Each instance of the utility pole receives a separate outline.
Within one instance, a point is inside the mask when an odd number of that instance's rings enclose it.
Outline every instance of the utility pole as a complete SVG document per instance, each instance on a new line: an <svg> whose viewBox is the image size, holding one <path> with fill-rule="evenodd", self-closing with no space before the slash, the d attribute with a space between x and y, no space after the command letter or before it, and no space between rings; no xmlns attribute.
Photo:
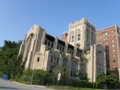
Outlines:
<svg viewBox="0 0 120 90"><path fill-rule="evenodd" d="M34 74L34 70L33 68L31 79L31 86L33 84Z"/></svg>

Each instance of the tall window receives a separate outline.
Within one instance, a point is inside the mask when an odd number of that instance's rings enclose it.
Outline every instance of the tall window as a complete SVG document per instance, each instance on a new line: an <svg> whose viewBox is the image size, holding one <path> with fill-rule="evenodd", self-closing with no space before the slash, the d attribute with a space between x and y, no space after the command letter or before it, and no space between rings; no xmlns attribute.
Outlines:
<svg viewBox="0 0 120 90"><path fill-rule="evenodd" d="M87 30L87 41L89 41L89 34L90 34L89 30ZM92 34L91 33L91 35L92 35Z"/></svg>
<svg viewBox="0 0 120 90"><path fill-rule="evenodd" d="M115 52L115 50L112 51Z"/></svg>
<svg viewBox="0 0 120 90"><path fill-rule="evenodd" d="M80 39L80 34L78 34L78 42Z"/></svg>
<svg viewBox="0 0 120 90"><path fill-rule="evenodd" d="M71 34L71 42L74 42L74 31L72 31Z"/></svg>
<svg viewBox="0 0 120 90"><path fill-rule="evenodd" d="M72 36L71 40L73 43L74 39L74 36Z"/></svg>
<svg viewBox="0 0 120 90"><path fill-rule="evenodd" d="M78 38L77 37L78 40L79 42L80 38L80 29L78 29L77 34L78 32L78 37L77 35Z"/></svg>
<svg viewBox="0 0 120 90"><path fill-rule="evenodd" d="M47 45L47 40L45 38L45 45Z"/></svg>
<svg viewBox="0 0 120 90"><path fill-rule="evenodd" d="M37 59L37 62L39 62L39 56Z"/></svg>

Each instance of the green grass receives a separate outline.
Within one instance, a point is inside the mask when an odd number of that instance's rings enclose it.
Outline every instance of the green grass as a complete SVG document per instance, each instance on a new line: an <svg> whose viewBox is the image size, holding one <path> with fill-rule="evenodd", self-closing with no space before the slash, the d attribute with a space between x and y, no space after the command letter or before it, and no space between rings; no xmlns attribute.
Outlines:
<svg viewBox="0 0 120 90"><path fill-rule="evenodd" d="M30 82L26 81L18 80L14 79L10 79L8 80L13 81L24 84L28 84L29 86Z"/></svg>
<svg viewBox="0 0 120 90"><path fill-rule="evenodd" d="M80 88L76 87L64 86L48 86L51 88L57 89L60 90L58 89L63 90L101 90L99 89L87 88Z"/></svg>

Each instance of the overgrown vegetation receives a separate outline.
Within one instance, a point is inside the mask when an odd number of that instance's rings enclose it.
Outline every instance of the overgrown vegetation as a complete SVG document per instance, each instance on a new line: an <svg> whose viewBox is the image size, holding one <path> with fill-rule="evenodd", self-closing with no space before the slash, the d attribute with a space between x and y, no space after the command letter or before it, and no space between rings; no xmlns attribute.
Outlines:
<svg viewBox="0 0 120 90"><path fill-rule="evenodd" d="M104 74L100 74L97 79L96 85L98 86L96 87L103 88L105 87L110 88L116 88L118 83L117 77L116 74L110 71L108 72L110 73Z"/></svg>
<svg viewBox="0 0 120 90"><path fill-rule="evenodd" d="M87 61L87 58L85 56L81 55L80 58L81 61Z"/></svg>
<svg viewBox="0 0 120 90"><path fill-rule="evenodd" d="M14 79L14 80L22 82L28 84L42 85L54 85L54 83L56 79L55 80L55 75L52 73L46 72L48 71L38 70L33 70L27 69L29 70L24 71L22 75L21 76Z"/></svg>
<svg viewBox="0 0 120 90"><path fill-rule="evenodd" d="M75 45L79 48L80 48L80 44L78 43Z"/></svg>

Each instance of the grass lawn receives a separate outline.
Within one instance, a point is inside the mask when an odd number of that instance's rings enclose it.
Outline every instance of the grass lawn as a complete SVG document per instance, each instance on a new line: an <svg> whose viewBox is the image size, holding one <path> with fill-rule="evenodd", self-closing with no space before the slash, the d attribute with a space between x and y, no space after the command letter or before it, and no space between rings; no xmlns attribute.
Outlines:
<svg viewBox="0 0 120 90"><path fill-rule="evenodd" d="M58 90L101 90L101 89L93 89L93 88L78 88L78 87L70 87L70 86L49 86L50 88L58 89ZM103 90L103 89L102 89Z"/></svg>

